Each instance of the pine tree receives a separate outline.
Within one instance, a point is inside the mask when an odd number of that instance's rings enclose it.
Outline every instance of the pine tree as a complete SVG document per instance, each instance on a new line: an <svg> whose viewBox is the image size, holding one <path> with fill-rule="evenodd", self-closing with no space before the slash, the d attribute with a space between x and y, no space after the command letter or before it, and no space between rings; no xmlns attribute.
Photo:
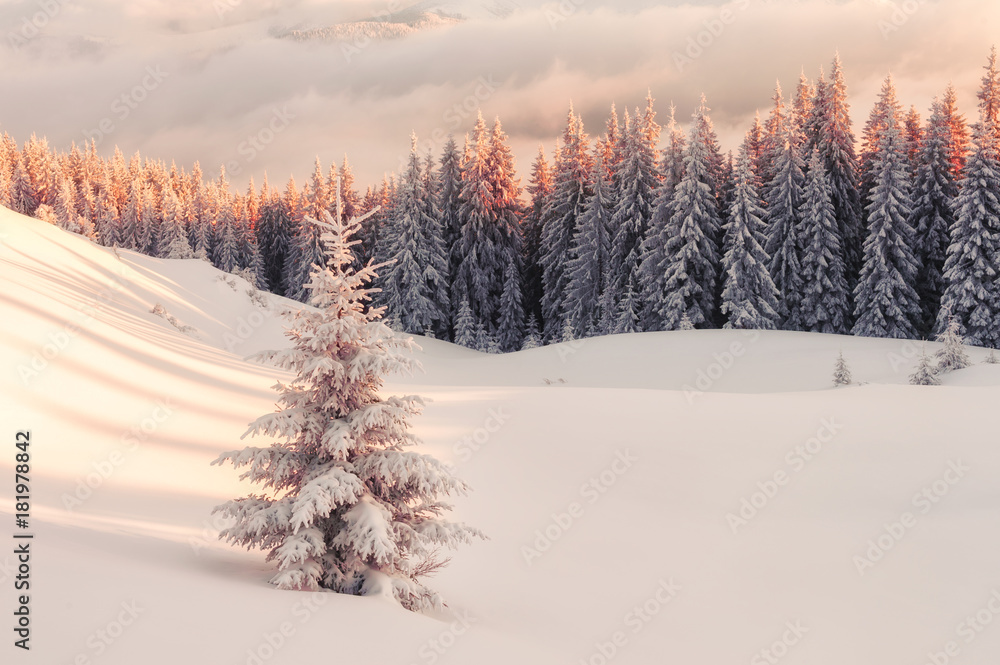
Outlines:
<svg viewBox="0 0 1000 665"><path fill-rule="evenodd" d="M400 185L399 198L391 224L393 229L389 242L389 258L393 261L386 269L382 283L382 301L399 320L402 331L419 334L428 327L445 334L449 326L449 306L447 289L448 265L440 224L433 205L431 192L427 191L417 150L417 137L413 135L407 170Z"/></svg>
<svg viewBox="0 0 1000 665"><path fill-rule="evenodd" d="M79 230L79 225L76 220L77 216L75 209L75 198L73 194L71 185L66 181L64 181L56 187L56 200L53 208L56 218L57 225L64 230L75 231Z"/></svg>
<svg viewBox="0 0 1000 665"><path fill-rule="evenodd" d="M598 324L602 317L601 309L604 277L609 270L610 232L612 215L610 197L611 192L601 148L603 144L599 142L594 161L593 191L577 224L576 234L571 249L572 256L567 266L569 277L565 306L566 319L573 328L581 333Z"/></svg>
<svg viewBox="0 0 1000 665"><path fill-rule="evenodd" d="M711 326L715 317L716 284L718 279L719 253L718 246L721 223L715 186L717 181L713 176L714 158L718 155L717 144L704 94L700 106L694 113L692 130L685 157L685 175L676 188L665 246L664 292L658 306L658 312L664 330L676 329L685 313L695 326Z"/></svg>
<svg viewBox="0 0 1000 665"><path fill-rule="evenodd" d="M799 306L801 329L811 332L844 334L848 329L849 303L843 256L832 200L832 193L818 148L814 148L809 165L806 185L800 218L800 235L803 246L801 262L802 278L802 298Z"/></svg>
<svg viewBox="0 0 1000 665"><path fill-rule="evenodd" d="M842 351L841 351L838 356L833 377L835 386L841 386L850 385L853 381L851 373L844 358Z"/></svg>
<svg viewBox="0 0 1000 665"><path fill-rule="evenodd" d="M180 203L176 195L172 190L169 190L164 200L164 208L163 231L160 244L162 258L171 259L194 259L194 254L190 246L180 213Z"/></svg>
<svg viewBox="0 0 1000 665"><path fill-rule="evenodd" d="M526 327L526 333L522 343L521 350L526 350L541 347L541 341L537 321L533 313L529 315Z"/></svg>
<svg viewBox="0 0 1000 665"><path fill-rule="evenodd" d="M812 115L812 109L816 99L816 90L802 70L797 86L792 108L790 122L794 137L799 143L800 153L804 150L808 140L807 133Z"/></svg>
<svg viewBox="0 0 1000 665"><path fill-rule="evenodd" d="M639 332L639 306L637 294L637 290L631 280L626 287L624 298L618 303L616 320L611 331L614 334L622 334Z"/></svg>
<svg viewBox="0 0 1000 665"><path fill-rule="evenodd" d="M476 124L474 149L469 162L463 170L462 205L460 211L461 235L456 246L458 265L452 288L453 302L467 299L475 320L490 334L496 330L507 263L513 262L520 273L520 189L516 179L513 157L498 118L491 133L487 133L481 114Z"/></svg>
<svg viewBox="0 0 1000 665"><path fill-rule="evenodd" d="M524 243L523 248L524 260L523 299L525 310L537 320L542 316L541 306L543 294L543 270L541 262L543 215L550 203L553 191L552 173L543 148L539 146L538 153L532 165L531 175L527 189L531 197L531 202L524 219L523 230Z"/></svg>
<svg viewBox="0 0 1000 665"><path fill-rule="evenodd" d="M350 219L361 216L361 200L355 185L355 177L347 156L348 155L344 155L339 171L339 188L343 215L346 219Z"/></svg>
<svg viewBox="0 0 1000 665"><path fill-rule="evenodd" d="M858 164L855 148L855 140L847 95L847 89L839 54L834 59L829 81L824 85L822 98L818 93L814 109L816 140L831 187L833 204L844 255L849 293L853 292L861 268L863 231L862 204L858 189Z"/></svg>
<svg viewBox="0 0 1000 665"><path fill-rule="evenodd" d="M456 315L454 340L456 344L472 349L478 349L477 340L476 322L467 299L462 298L459 304Z"/></svg>
<svg viewBox="0 0 1000 665"><path fill-rule="evenodd" d="M288 256L291 250L291 222L286 204L276 193L269 189L266 177L262 191L259 221L256 227L257 244L264 267L264 276L271 291L279 295L285 295L286 276L284 271Z"/></svg>
<svg viewBox="0 0 1000 665"><path fill-rule="evenodd" d="M659 183L656 146L658 142L661 129L655 120L652 95L647 95L647 105L642 114L636 109L634 121L625 127L624 160L618 169L617 190L614 195L614 209L610 224L612 232L608 268L612 298L619 299L624 295L625 285L630 281L638 281L642 251L642 242L647 235L654 211Z"/></svg>
<svg viewBox="0 0 1000 665"><path fill-rule="evenodd" d="M560 342L571 342L577 339L572 322L567 318L564 322L561 333Z"/></svg>
<svg viewBox="0 0 1000 665"><path fill-rule="evenodd" d="M134 250L138 249L137 237L141 234L142 214L144 206L142 184L137 180L132 180L126 205L121 216L121 246L127 249Z"/></svg>
<svg viewBox="0 0 1000 665"><path fill-rule="evenodd" d="M449 508L440 498L465 492L467 487L433 457L405 450L418 442L409 431L409 418L420 413L422 401L415 396L382 398L379 393L385 375L394 371L411 371L419 365L408 353L417 347L411 338L401 338L379 322L382 311L366 307L371 291L365 286L375 275L371 266L355 273L351 248L359 223L335 221L324 210L324 219L331 229L322 237L329 254L309 278L310 303L318 310L299 310L289 333L293 348L259 354L258 359L294 372L297 378L288 384L278 383L280 410L253 421L247 433L280 439L267 448L250 447L222 454L213 464L231 463L237 468L248 467L242 476L272 493L238 498L215 509L235 522L219 534L227 542L264 549L279 569L271 581L282 589L327 589L350 594L391 593L403 607L416 611L442 607L441 598L419 581L422 571L435 567L435 549L469 542L482 533L465 525L446 522L440 516Z"/></svg>
<svg viewBox="0 0 1000 665"><path fill-rule="evenodd" d="M926 353L926 350L922 347L917 366L913 374L910 375L909 382L912 385L920 385L927 386L940 384L940 380L935 369Z"/></svg>
<svg viewBox="0 0 1000 665"><path fill-rule="evenodd" d="M766 156L764 152L765 146L765 135L763 126L761 122L759 111L755 115L754 122L744 139L743 145L746 149L751 162L751 168L754 178L753 185L755 190L759 193L763 191L763 174L768 166L765 162Z"/></svg>
<svg viewBox="0 0 1000 665"><path fill-rule="evenodd" d="M943 120L948 129L947 153L952 180L957 182L962 179L967 158L970 151L970 135L965 117L960 112L957 105L957 94L953 85L949 84L941 101Z"/></svg>
<svg viewBox="0 0 1000 665"><path fill-rule="evenodd" d="M915 179L920 162L921 153L924 137L924 132L921 122L920 116L915 106L911 106L904 119L904 132L905 150L908 163L910 168L909 173L911 179Z"/></svg>
<svg viewBox="0 0 1000 665"><path fill-rule="evenodd" d="M964 347L964 341L960 332L960 323L952 316L947 326L943 332L937 336L936 341L943 343L943 347L936 353L937 363L937 372L940 373L967 368L971 363Z"/></svg>
<svg viewBox="0 0 1000 665"><path fill-rule="evenodd" d="M767 191L778 174L778 163L786 149L786 143L791 129L785 106L780 82L776 82L775 91L772 98L773 104L772 108L764 126L763 153L763 163L765 167L760 175L763 190Z"/></svg>
<svg viewBox="0 0 1000 665"><path fill-rule="evenodd" d="M1000 98L1000 76L996 73L995 52L991 56L979 95L979 119L973 135L973 152L967 161L964 179L954 206L955 221L952 227L944 272L946 285L937 324L938 330L944 331L952 315L958 320L965 338L974 345L996 347L1000 342L998 319L1000 315L1000 287L997 282L1000 272L1000 202L996 194L1000 189L1000 129L995 115L996 99Z"/></svg>
<svg viewBox="0 0 1000 665"><path fill-rule="evenodd" d="M778 294L767 268L768 258L762 246L764 230L763 218L764 214L754 182L751 157L744 143L736 169L733 202L729 210L729 220L725 226L724 255L722 263L724 282L721 310L728 317L725 327L743 329L775 329L777 320Z"/></svg>
<svg viewBox="0 0 1000 665"><path fill-rule="evenodd" d="M324 251L319 228L312 224L300 223L293 226L295 234L292 240L292 249L287 256L286 276L287 284L285 295L290 298L304 302L309 298L309 292L307 286L314 265L323 265ZM309 207L316 208L315 197ZM305 214L300 211L300 215Z"/></svg>
<svg viewBox="0 0 1000 665"><path fill-rule="evenodd" d="M12 174L11 185L11 204L14 211L24 215L32 215L37 205L34 198L30 177L24 164L24 160L18 155Z"/></svg>
<svg viewBox="0 0 1000 665"><path fill-rule="evenodd" d="M588 149L589 140L583 129L582 121L570 107L567 124L555 163L554 188L548 207L543 213L541 237L540 263L542 270L543 295L541 304L543 332L546 340L557 339L561 332L561 327L565 318L565 302L569 280L568 264L572 256L572 243L577 231L578 221L591 194L589 175L592 170L591 159Z"/></svg>
<svg viewBox="0 0 1000 665"><path fill-rule="evenodd" d="M663 330L664 323L661 313L666 287L667 246L671 232L670 223L673 214L672 207L676 190L684 175L684 163L687 141L675 119L675 107L671 104L669 122L666 128L668 143L664 150L660 168L662 179L654 206L653 215L641 247L642 256L638 282L641 286L642 313L640 323L641 330L652 331ZM613 311L615 293L606 288L607 296L603 309L608 320ZM606 322L603 327L609 332L614 328Z"/></svg>
<svg viewBox="0 0 1000 665"><path fill-rule="evenodd" d="M935 98L927 126L914 185L914 209L909 222L915 233L915 256L919 265L915 287L920 299L922 315L918 331L925 335L930 333L936 321L945 284L943 272L949 243L949 231L954 223L953 207L958 188L952 174L949 156L950 128L941 102Z"/></svg>
<svg viewBox="0 0 1000 665"><path fill-rule="evenodd" d="M449 254L449 277L457 274L460 257L456 250L461 234L461 216L462 167L461 158L453 136L449 135L440 159L439 178L439 187L437 195L437 205L441 215L441 225L445 248Z"/></svg>
<svg viewBox="0 0 1000 665"><path fill-rule="evenodd" d="M111 195L107 189L102 189L97 199L94 215L96 220L98 242L104 246L117 247L122 245L120 234L121 223Z"/></svg>
<svg viewBox="0 0 1000 665"><path fill-rule="evenodd" d="M879 96L871 111L862 133L862 147L860 159L860 193L863 201L870 201L872 191L875 187L878 176L877 161L881 151L881 143L890 122L894 124L901 135L902 149L905 157L906 150L905 139L905 118L900 104L897 99L895 87L890 74L884 79ZM908 168L909 164L908 160L904 162Z"/></svg>
<svg viewBox="0 0 1000 665"><path fill-rule="evenodd" d="M233 209L233 204L226 192L220 191L220 196L218 200L216 230L216 241L213 246L212 257L212 262L215 267L224 272L232 272L241 267L239 257L237 221Z"/></svg>
<svg viewBox="0 0 1000 665"><path fill-rule="evenodd" d="M878 141L879 151L873 166L875 178L868 208L869 229L864 248L864 260L860 279L855 291L856 319L853 331L856 335L873 337L912 338L916 335L916 327L920 314L918 297L913 287L918 267L913 252L914 233L908 222L912 209L904 140L894 114L888 113ZM890 80L887 93L889 109L894 102L894 93Z"/></svg>
<svg viewBox="0 0 1000 665"><path fill-rule="evenodd" d="M789 130L785 137L784 149L779 153L774 169L774 175L765 193L767 204L766 214L768 227L766 251L770 258L769 271L779 294L779 319L781 327L788 330L801 330L803 326L801 304L803 286L802 261L803 242L800 218L803 198L804 177L802 169L803 163L793 134Z"/></svg>
<svg viewBox="0 0 1000 665"><path fill-rule="evenodd" d="M522 304L521 282L516 263L512 261L507 264L505 269L503 290L501 296L496 338L499 348L503 352L512 352L521 348L524 336L524 310Z"/></svg>

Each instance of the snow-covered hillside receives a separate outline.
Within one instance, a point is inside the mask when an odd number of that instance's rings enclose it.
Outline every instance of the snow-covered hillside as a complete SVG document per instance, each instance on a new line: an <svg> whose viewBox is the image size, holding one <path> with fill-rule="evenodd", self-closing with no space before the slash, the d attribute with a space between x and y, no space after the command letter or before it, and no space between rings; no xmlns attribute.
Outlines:
<svg viewBox="0 0 1000 665"><path fill-rule="evenodd" d="M426 617L405 612L384 599L276 591L262 557L216 543L210 508L244 492L231 469L208 466L220 451L238 447L247 422L274 407L275 370L243 361L247 354L284 343L280 310L296 303L250 297L246 284L197 261L164 261L102 246L0 208L0 417L7 442L0 460L7 486L0 491L0 538L13 532L14 432L32 431L32 653L15 653L13 663L224 663L523 664L769 663L825 665L946 662L988 662L1000 652L1000 629L993 625L1000 589L995 553L1000 543L1000 458L994 415L1000 392L1000 366L980 364L945 376L941 387L907 386L919 344L803 334L697 331L620 336L559 345L505 356L488 356L432 340L421 340L424 375L395 378L388 390L420 393L434 400L414 424L428 451L450 462L476 490L457 504L456 516L483 529L492 540L457 551L450 565L430 582L450 600L453 617ZM15 563L8 540L0 556L0 612L13 612ZM830 388L834 361L841 349L860 386ZM150 312L157 305L177 323Z"/></svg>

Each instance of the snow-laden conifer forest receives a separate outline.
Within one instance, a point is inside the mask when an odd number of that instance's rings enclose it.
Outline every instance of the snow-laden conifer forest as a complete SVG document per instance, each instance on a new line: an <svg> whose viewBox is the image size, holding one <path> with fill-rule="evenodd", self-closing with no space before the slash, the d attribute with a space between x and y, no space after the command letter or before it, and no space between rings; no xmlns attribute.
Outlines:
<svg viewBox="0 0 1000 665"><path fill-rule="evenodd" d="M740 663L755 665L953 665L994 662L999 654L1000 461L994 416L1000 385L1000 61L983 36L993 13L963 26L960 44L938 2L735 2L667 7L667 3L510 0L380 3L143 2L115 15L116 0L87 5L44 0L0 7L0 19L30 13L9 31L0 145L0 463L0 609L7 620L2 663L307 665L328 662L382 665ZM144 70L155 83L122 101L134 116L75 144L59 132L95 94L75 82L134 55L185 53ZM292 99L268 123L269 139L246 161L225 161L207 135L224 135L277 96ZM772 87L751 73L797 57L804 40L823 45L823 63ZM428 141L425 102L455 82L473 80L475 93L441 113ZM40 85L66 96L23 132ZM331 162L327 137L370 142ZM128 30L106 39L94 20L128 16ZM151 117L156 140L137 153L134 130ZM338 111L317 124L333 79ZM744 62L718 65L753 33ZM293 178L285 168L289 149L302 157ZM656 63L626 65L640 49Z"/></svg>

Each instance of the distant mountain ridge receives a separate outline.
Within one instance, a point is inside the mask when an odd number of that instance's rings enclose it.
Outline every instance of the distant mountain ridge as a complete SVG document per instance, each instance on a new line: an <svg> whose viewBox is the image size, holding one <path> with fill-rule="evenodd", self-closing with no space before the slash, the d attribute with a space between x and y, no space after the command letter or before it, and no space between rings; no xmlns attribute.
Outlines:
<svg viewBox="0 0 1000 665"><path fill-rule="evenodd" d="M522 7L512 0L488 0L473 2L438 2L434 0L422 0L391 14L378 15L363 19L343 22L327 26L286 30L277 36L298 41L355 41L359 39L386 40L400 39L425 30L449 27L468 21L502 20L514 14Z"/></svg>

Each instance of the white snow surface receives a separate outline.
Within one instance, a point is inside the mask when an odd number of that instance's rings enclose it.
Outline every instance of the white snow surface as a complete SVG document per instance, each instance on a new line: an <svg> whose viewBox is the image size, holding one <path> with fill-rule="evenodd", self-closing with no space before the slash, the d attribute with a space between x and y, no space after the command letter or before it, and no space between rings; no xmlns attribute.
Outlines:
<svg viewBox="0 0 1000 665"><path fill-rule="evenodd" d="M992 662L1000 652L1000 628L990 596L1000 587L1000 458L996 422L1000 365L979 365L944 376L942 387L907 386L919 348L903 342L780 332L696 331L617 336L492 357L433 340L421 340L423 375L392 378L386 393L417 393L434 400L414 423L426 451L449 461L475 490L456 502L455 517L482 528L492 539L456 551L451 564L430 581L449 600L451 615L431 617L405 612L383 592L364 597L279 591L266 583L273 571L261 555L217 543L210 508L249 491L231 468L208 465L222 451L242 447L246 423L274 408L276 370L243 360L255 351L285 344L277 308L264 312L204 261L164 261L105 247L0 208L0 402L2 490L0 494L0 606L9 643L15 597L13 470L15 431L31 430L31 652L3 645L3 662L132 664L217 663L523 664L767 663L779 653L781 664L843 665L923 664L954 641L952 662ZM841 349L859 385L833 389L831 372ZM736 533L727 519L747 498L762 507ZM859 571L858 563L879 539L888 547L879 561ZM195 332L185 333L150 311L157 305ZM986 352L970 348L972 360L981 364Z"/></svg>

